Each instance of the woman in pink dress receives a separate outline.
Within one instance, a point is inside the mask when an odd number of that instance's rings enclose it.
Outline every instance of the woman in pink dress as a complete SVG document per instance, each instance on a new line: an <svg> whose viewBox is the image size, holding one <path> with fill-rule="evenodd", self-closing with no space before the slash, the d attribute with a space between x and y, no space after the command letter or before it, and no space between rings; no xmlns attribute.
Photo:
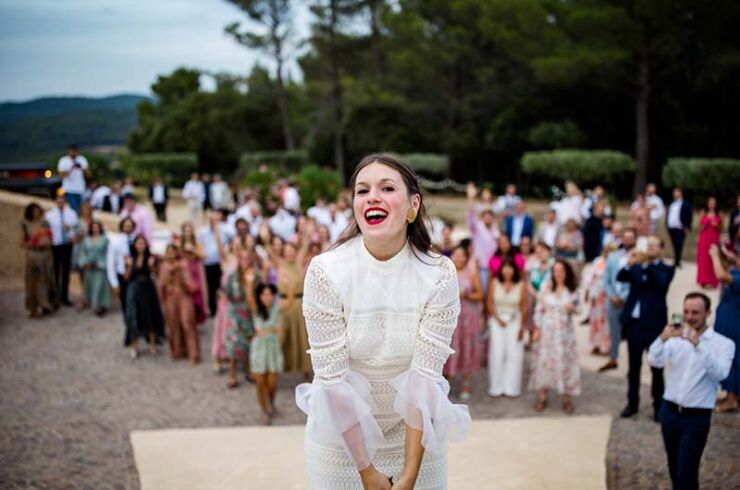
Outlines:
<svg viewBox="0 0 740 490"><path fill-rule="evenodd" d="M512 246L509 236L503 233L498 240L498 246L496 251L489 261L490 276L489 283L493 281L498 274L499 269L505 260L509 259L513 261L519 270L520 274L524 272L526 259L516 248Z"/></svg>
<svg viewBox="0 0 740 490"><path fill-rule="evenodd" d="M718 288L719 281L714 271L711 258L709 254L709 249L712 244L718 245L722 226L721 216L717 213L717 200L713 197L709 197L707 201L706 207L702 212L700 220L700 229L697 246L697 283L704 288Z"/></svg>
<svg viewBox="0 0 740 490"><path fill-rule="evenodd" d="M461 301L461 311L452 338L451 348L455 351L448 359L444 367L444 375L449 379L454 379L458 374L462 374L462 386L460 398L466 401L470 396L470 377L478 370L480 363L480 349L479 336L481 329L483 292L477 268L472 266L469 253L463 246L459 245L452 249L450 258L456 267Z"/></svg>
<svg viewBox="0 0 740 490"><path fill-rule="evenodd" d="M196 321L198 325L204 322L210 314L207 299L207 288L203 263L205 256L205 252L201 244L198 242L192 222L184 222L181 227L181 234L179 242L183 255L187 262L191 276L196 287L191 296L195 307Z"/></svg>

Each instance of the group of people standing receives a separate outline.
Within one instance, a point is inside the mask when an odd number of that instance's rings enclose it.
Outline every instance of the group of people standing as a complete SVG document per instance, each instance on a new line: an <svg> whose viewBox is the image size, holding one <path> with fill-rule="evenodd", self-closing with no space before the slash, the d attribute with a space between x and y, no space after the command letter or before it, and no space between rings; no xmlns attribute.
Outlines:
<svg viewBox="0 0 740 490"><path fill-rule="evenodd" d="M480 190L470 183L467 188L469 237L456 244L452 239L452 225L447 225L442 233L441 248L452 260L458 271L462 309L452 346L455 352L448 361L444 371L451 378L462 375L460 398L469 399L471 376L485 363L488 368L488 395L518 397L522 390L525 350L532 349L527 387L538 392L535 408L539 412L546 407L550 389L563 395L562 408L567 414L573 411L572 397L582 392L574 316L586 310L591 353L609 357L599 371L614 370L618 366L620 340L627 340L629 353L628 402L622 416L632 416L639 408L639 385L642 356L667 323L666 297L674 274L674 265L663 261L663 240L653 232L663 216L672 238L671 226L678 220L684 234L690 230L691 221L680 189L676 189L667 215L653 184L646 187L646 225L639 231L632 226L626 227L616 220L602 187L596 186L585 198L573 182L567 182L565 195L559 201L551 203L544 220L536 226L513 185L507 186L505 195L495 198L489 189ZM710 248L717 251L720 222L715 200L710 199L701 219L704 228L699 237L699 255L705 247L712 268ZM663 393L663 372L653 367L653 396L657 415ZM722 408L737 409L734 387ZM717 273L711 272L727 280L729 273ZM680 246L674 262L680 263ZM705 273L700 263L700 276Z"/></svg>

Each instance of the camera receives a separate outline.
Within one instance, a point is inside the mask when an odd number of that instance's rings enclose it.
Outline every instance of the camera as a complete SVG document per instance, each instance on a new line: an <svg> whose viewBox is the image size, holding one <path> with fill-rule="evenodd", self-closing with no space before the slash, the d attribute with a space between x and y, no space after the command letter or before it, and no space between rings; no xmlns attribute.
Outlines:
<svg viewBox="0 0 740 490"><path fill-rule="evenodd" d="M683 321L683 315L680 313L673 313L671 316L671 324L674 329L678 329L682 327Z"/></svg>

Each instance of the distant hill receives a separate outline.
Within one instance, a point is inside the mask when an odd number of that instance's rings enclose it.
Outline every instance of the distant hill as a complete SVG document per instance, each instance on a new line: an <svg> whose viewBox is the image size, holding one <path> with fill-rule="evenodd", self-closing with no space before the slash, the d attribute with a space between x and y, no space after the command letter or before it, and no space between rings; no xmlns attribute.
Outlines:
<svg viewBox="0 0 740 490"><path fill-rule="evenodd" d="M119 145L127 142L129 132L137 125L136 106L148 97L133 95L118 95L104 98L56 97L41 98L25 102L12 102L0 103L0 162L46 159L49 154L62 154L68 144L75 143L81 147L105 145Z"/></svg>

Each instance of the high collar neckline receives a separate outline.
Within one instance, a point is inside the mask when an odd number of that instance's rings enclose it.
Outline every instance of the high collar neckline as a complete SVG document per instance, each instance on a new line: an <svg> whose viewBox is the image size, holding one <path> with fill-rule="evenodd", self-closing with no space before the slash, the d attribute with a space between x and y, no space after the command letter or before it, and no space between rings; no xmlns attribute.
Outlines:
<svg viewBox="0 0 740 490"><path fill-rule="evenodd" d="M408 240L406 240L403 247L393 256L385 260L380 260L374 257L368 250L363 237L359 235L358 240L361 253L369 263L376 267L387 269L391 268L400 263L406 258L407 258L410 250Z"/></svg>

